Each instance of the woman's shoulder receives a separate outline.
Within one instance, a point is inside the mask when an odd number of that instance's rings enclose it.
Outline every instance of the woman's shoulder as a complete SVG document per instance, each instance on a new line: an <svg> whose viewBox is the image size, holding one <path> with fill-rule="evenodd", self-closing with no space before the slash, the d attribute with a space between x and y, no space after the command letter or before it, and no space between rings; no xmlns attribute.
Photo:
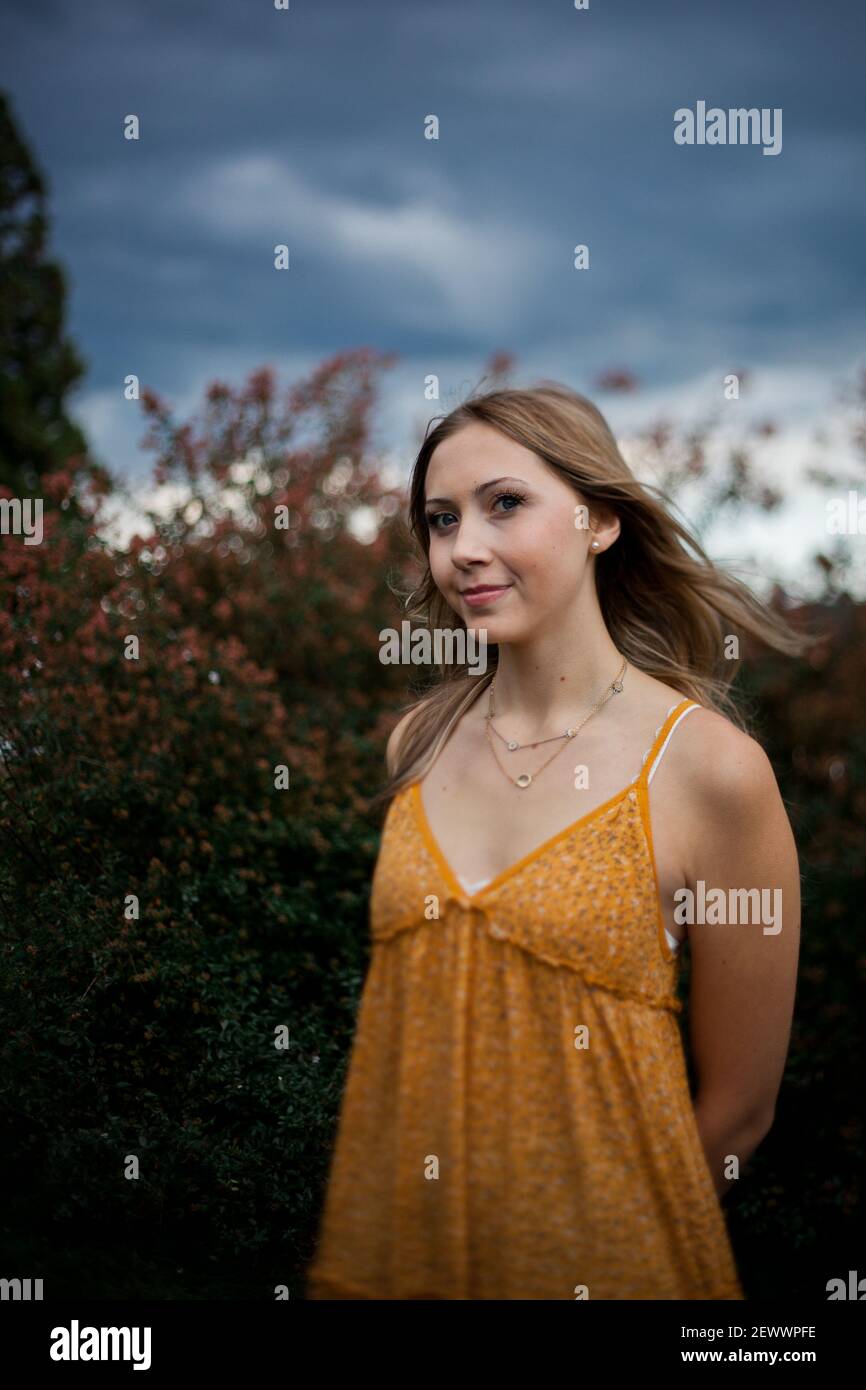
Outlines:
<svg viewBox="0 0 866 1390"><path fill-rule="evenodd" d="M701 877L707 881L761 885L785 881L796 889L796 851L790 818L769 757L758 740L719 712L699 704L680 724L668 750L670 764L662 769L667 777L668 798L680 862L691 882Z"/></svg>
<svg viewBox="0 0 866 1390"><path fill-rule="evenodd" d="M764 804L768 795L778 795L778 788L771 762L758 739L737 726L725 714L695 702L687 718L682 719L667 751L670 764L669 772L703 811L724 817L734 812L741 814Z"/></svg>

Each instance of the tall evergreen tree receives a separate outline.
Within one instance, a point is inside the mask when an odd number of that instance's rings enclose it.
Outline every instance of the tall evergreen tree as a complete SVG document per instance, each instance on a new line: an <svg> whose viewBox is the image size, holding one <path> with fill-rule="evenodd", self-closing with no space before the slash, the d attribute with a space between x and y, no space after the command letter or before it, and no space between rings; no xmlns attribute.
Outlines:
<svg viewBox="0 0 866 1390"><path fill-rule="evenodd" d="M85 364L63 331L67 280L61 267L46 257L47 220L45 183L13 118L7 97L0 91L0 484L9 488L14 496L39 495L39 478L65 463L70 455L86 453L85 437L66 413L65 401L71 388L85 372Z"/></svg>

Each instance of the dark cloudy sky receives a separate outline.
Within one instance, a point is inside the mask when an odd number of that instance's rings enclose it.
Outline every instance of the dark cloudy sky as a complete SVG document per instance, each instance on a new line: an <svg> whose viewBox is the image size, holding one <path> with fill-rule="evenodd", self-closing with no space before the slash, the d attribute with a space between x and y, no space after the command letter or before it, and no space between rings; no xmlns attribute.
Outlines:
<svg viewBox="0 0 866 1390"><path fill-rule="evenodd" d="M638 397L595 397L619 433L662 409L683 415L717 405L724 373L745 367L755 375L748 409L780 420L788 450L767 465L791 470L815 425L825 421L835 385L864 361L866 108L863 101L864 9L856 0L732 0L724 5L682 0L592 0L584 12L566 0L367 0L293 0L285 12L266 0L5 1L3 87L49 185L53 250L71 277L70 329L90 368L75 408L100 458L129 479L145 475L141 422L121 394L129 371L187 410L215 375L239 383L252 367L271 362L287 382L336 351L366 344L401 354L384 384L380 442L406 462L417 425L437 410L422 397L425 376L439 374L443 398L473 381L493 349L514 351L521 381L546 374L586 391L604 368L628 367L645 383ZM676 145L673 111L700 102L719 107L782 108L782 150L770 157L757 145ZM121 122L130 111L141 120L141 140L124 141ZM273 246L290 246L291 270L273 270ZM590 271L572 268L575 244L590 247ZM424 139L424 119L438 116L440 139Z"/></svg>

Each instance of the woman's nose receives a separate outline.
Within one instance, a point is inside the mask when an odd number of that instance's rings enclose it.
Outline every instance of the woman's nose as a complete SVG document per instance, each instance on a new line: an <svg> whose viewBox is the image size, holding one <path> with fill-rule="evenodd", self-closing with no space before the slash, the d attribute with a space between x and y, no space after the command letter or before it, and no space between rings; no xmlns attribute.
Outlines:
<svg viewBox="0 0 866 1390"><path fill-rule="evenodd" d="M452 551L452 559L458 560L475 559L489 559L490 551L483 537L483 523L464 516L459 523L454 536Z"/></svg>

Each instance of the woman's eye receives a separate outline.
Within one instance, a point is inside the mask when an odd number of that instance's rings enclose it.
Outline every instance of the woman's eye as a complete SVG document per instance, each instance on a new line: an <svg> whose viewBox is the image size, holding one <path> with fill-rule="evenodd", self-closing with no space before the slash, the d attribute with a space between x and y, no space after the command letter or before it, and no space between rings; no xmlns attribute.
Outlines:
<svg viewBox="0 0 866 1390"><path fill-rule="evenodd" d="M519 505L525 500L524 495L511 492L503 492L496 495L494 501L498 501L502 499L506 499L514 501ZM516 509L509 506L506 510L510 511Z"/></svg>
<svg viewBox="0 0 866 1390"><path fill-rule="evenodd" d="M441 531L443 527L440 523L443 518L453 518L455 514L450 512L438 512L427 515L428 524L432 529ZM526 499L523 495L512 492L500 492L494 497L492 505L504 500L514 502L519 506ZM513 506L507 506L503 511L510 512L517 508Z"/></svg>

